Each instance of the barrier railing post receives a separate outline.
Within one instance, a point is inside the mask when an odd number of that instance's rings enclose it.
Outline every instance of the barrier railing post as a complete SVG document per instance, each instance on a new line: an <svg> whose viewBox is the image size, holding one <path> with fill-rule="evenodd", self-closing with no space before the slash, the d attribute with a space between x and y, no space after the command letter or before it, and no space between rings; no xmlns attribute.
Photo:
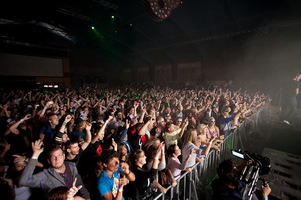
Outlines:
<svg viewBox="0 0 301 200"><path fill-rule="evenodd" d="M206 180L212 180L216 175L216 169L221 160L225 160L229 155L231 149L244 148L247 140L246 132L248 132L248 128L247 123L252 123L253 130L259 130L258 121L261 116L261 112L265 109L263 108L257 112L255 116L252 117L256 119L253 121L243 123L242 126L233 131L229 134L227 138L225 138L223 143L220 144L220 151L218 152L215 150L211 150L202 164L198 163L192 167L192 173L185 172L177 181L177 186L173 189L170 185L167 189L170 193L170 200L174 197L179 200L179 194L181 190L184 200L188 197L189 199L193 199L192 192L194 193L194 199L198 199L197 193L199 185L204 186L204 182L206 184L209 182ZM159 199L161 196L163 200L166 199L166 194L160 194L153 200ZM264 106L267 107L268 105Z"/></svg>

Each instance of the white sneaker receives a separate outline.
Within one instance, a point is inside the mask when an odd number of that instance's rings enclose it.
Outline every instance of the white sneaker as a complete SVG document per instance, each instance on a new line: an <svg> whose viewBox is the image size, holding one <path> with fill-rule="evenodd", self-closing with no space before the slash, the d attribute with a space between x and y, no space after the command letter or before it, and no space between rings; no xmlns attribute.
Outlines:
<svg viewBox="0 0 301 200"><path fill-rule="evenodd" d="M283 120L283 122L289 125L290 125L290 122L286 120Z"/></svg>

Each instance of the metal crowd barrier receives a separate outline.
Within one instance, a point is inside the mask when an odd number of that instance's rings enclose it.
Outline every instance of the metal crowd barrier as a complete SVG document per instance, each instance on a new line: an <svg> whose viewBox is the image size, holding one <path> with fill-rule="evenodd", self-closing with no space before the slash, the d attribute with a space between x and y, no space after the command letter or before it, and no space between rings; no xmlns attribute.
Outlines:
<svg viewBox="0 0 301 200"><path fill-rule="evenodd" d="M217 176L216 170L220 162L230 157L231 153L231 149L241 148L243 151L247 141L246 138L249 134L248 131L258 131L260 129L259 125L261 118L262 113L266 113L269 105L266 104L254 115L250 119L252 120L242 123L241 126L230 133L227 138L224 139L224 142L219 145L220 151L212 149L211 150L206 157L206 159L201 163L196 163L192 168L192 173L184 172L177 181L177 185L174 188L170 186L166 188L167 190L166 194L161 193L154 198L154 200L160 199L164 200L168 199L172 200L173 199L180 200L180 193L181 195L181 200L192 199L198 200L201 190L211 185L211 181ZM249 126L248 130L246 130L246 126Z"/></svg>

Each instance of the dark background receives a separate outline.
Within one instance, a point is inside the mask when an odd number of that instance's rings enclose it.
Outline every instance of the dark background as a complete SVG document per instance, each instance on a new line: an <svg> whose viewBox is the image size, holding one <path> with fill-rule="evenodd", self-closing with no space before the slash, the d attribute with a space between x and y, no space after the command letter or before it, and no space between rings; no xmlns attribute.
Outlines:
<svg viewBox="0 0 301 200"><path fill-rule="evenodd" d="M284 80L300 72L301 50L300 26L301 22L301 2L290 0L245 0L241 1L231 0L183 0L171 13L166 19L155 18L153 12L149 11L149 3L137 0L71 0L65 0L25 1L14 0L1 3L0 10L0 31L1 35L0 48L1 53L63 59L63 81L51 78L42 79L42 82L59 82L63 85L76 87L90 83L102 83L117 84L125 82L148 81L158 82L175 81L231 80L247 82L251 88L253 83L260 84L262 88L271 91L279 87ZM179 67L182 63L195 66L182 71Z"/></svg>

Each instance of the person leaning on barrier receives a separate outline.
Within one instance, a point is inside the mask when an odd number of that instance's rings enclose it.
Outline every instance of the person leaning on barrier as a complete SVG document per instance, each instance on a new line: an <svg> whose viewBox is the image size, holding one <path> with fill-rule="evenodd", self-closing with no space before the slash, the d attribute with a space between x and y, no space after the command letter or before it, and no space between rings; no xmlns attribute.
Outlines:
<svg viewBox="0 0 301 200"><path fill-rule="evenodd" d="M228 159L219 164L218 169L217 167L218 178L213 181L211 185L213 190L213 199L216 200L236 200L243 199L237 195L236 190L238 183L239 170L243 168L247 161L245 161L239 165L237 165L230 159ZM266 187L265 188L262 184L262 198L259 198L259 199L268 200L268 195L270 194L271 190L271 189L267 183ZM253 200L258 200L257 196L253 194L252 199Z"/></svg>

